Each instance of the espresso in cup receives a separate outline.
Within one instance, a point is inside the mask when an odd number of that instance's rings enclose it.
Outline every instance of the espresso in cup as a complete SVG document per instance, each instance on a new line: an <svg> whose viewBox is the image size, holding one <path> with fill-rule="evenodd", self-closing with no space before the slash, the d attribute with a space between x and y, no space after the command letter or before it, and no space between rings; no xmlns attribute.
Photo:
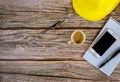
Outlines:
<svg viewBox="0 0 120 82"><path fill-rule="evenodd" d="M84 32L80 30L76 30L72 33L71 38L71 40L73 44L80 45L84 43L86 38Z"/></svg>

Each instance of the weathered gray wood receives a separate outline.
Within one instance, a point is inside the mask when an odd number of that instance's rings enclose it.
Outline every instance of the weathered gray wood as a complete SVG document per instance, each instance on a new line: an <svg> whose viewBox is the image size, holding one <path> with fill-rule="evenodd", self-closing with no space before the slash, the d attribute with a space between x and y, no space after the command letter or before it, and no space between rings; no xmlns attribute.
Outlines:
<svg viewBox="0 0 120 82"><path fill-rule="evenodd" d="M10 73L21 74L34 75L49 76L65 77L73 78L88 79L95 80L99 80L103 81L108 79L108 77L102 73L90 64L88 62L84 61L40 61L42 62L38 61L0 61L0 72L3 73ZM113 75L116 74L117 74L118 77L119 75L119 74L114 72ZM120 71L118 68L116 71ZM117 78L115 79L119 80L119 78ZM115 78L115 76L113 77Z"/></svg>
<svg viewBox="0 0 120 82"><path fill-rule="evenodd" d="M91 79L89 80L75 79L69 78L65 78L51 77L37 76L30 76L26 75L14 74L6 74L0 73L0 82L113 82L109 80L102 81L92 80ZM116 81L114 82L118 82L120 81Z"/></svg>
<svg viewBox="0 0 120 82"><path fill-rule="evenodd" d="M77 46L72 44L68 44L68 42L72 33L75 30L73 29L60 29L56 30L47 30L45 33L45 30L0 30L0 59L5 60L3 59L14 60L20 59L27 60L84 60L81 57L83 54L87 49L92 42L95 37L99 31L101 29L80 29L83 30L85 33L87 38L84 44L80 46Z"/></svg>
<svg viewBox="0 0 120 82"><path fill-rule="evenodd" d="M0 0L0 55L0 82L40 82L40 81L44 82L48 81L49 82L95 82L99 81L104 82L118 82L120 81L119 76L120 78L120 65L118 65L116 69L111 76L112 77L108 77L94 67L83 59L82 56L94 39L95 37L106 22L109 17L111 16L117 20L120 21L120 5L108 16L106 17L102 20L97 22L93 22L87 21L84 19L78 16L74 11L71 4L71 0ZM80 46L76 46L72 44L67 44L67 43L70 39L70 38L71 33L78 28L82 29L85 33L87 37L85 44ZM47 28L52 26L59 29L51 30L46 30L42 28ZM77 79L72 79L72 78L76 78Z"/></svg>
<svg viewBox="0 0 120 82"><path fill-rule="evenodd" d="M74 11L72 7L72 1L70 0L0 0L0 28L26 28L43 28L50 27L55 24L59 21L62 21L62 23L55 25L58 28L75 28L82 27L93 28L91 27L97 28L101 28L105 23L110 16L114 16L112 17L116 19L116 20L120 20L119 15L120 17L120 5L107 17L102 20L97 22L93 22L87 21L84 19L78 16Z"/></svg>
<svg viewBox="0 0 120 82"><path fill-rule="evenodd" d="M102 81L111 80L120 80L120 73L119 75L120 71L120 65L118 65L116 69L110 77L109 77L105 75L93 66L87 62L85 61L0 61L0 73L18 74L30 75L34 75L47 76L45 77L49 76L62 77L60 78L65 77L74 78L78 79L77 78L85 80L98 80Z"/></svg>

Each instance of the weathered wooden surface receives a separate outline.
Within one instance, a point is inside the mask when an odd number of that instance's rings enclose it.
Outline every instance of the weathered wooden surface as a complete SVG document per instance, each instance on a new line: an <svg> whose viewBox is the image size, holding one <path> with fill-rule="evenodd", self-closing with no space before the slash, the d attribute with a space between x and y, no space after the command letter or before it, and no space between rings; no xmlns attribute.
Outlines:
<svg viewBox="0 0 120 82"><path fill-rule="evenodd" d="M94 27L101 28L104 24L108 18L108 17L113 16L116 20L120 20L119 15L120 17L120 6L117 7L115 11L110 14L111 15L98 22L93 22L87 21L82 18L79 17L74 11L71 4L71 0L33 0L35 1L31 0L0 0L0 28L26 28L41 28L50 27L56 23L56 22L61 21L61 24L58 24L57 27L60 28L65 28L70 27L68 28L83 27Z"/></svg>
<svg viewBox="0 0 120 82"><path fill-rule="evenodd" d="M103 19L103 20L96 22L91 22L84 19L78 16L74 11L71 4L71 0L0 0L0 82L98 82L118 82L120 81L119 76L120 78L120 65L118 65L116 69L110 77L108 77L94 67L82 58L83 55L92 42L108 19L111 16L117 20L118 21L120 21L120 5L108 16ZM76 46L72 44L68 44L69 39L70 41L70 36L73 31L79 29L80 29L84 31L86 35L86 40L84 44L80 46ZM51 27L53 27L56 29L51 29Z"/></svg>
<svg viewBox="0 0 120 82"><path fill-rule="evenodd" d="M107 80L103 81L93 80L95 81L91 80L86 80L78 79L66 78L54 77L50 77L40 76L42 77L38 76L34 76L28 75L30 76L26 75L14 74L0 74L0 80L3 82L110 82L108 81L113 82L118 82L120 81L112 80Z"/></svg>
<svg viewBox="0 0 120 82"><path fill-rule="evenodd" d="M85 44L80 46L76 46L72 44L68 44L69 39L70 41L70 37L71 33L75 30L71 29L61 29L59 30L47 30L46 32L42 33L42 32L46 30L0 30L0 52L1 54L0 59L7 59L11 60L16 59L14 60L19 59L36 60L84 60L81 57L83 54L87 49L93 40L96 35L99 31L99 29L90 29L92 30L86 29L80 29L83 30L85 32L87 40L86 40Z"/></svg>
<svg viewBox="0 0 120 82"><path fill-rule="evenodd" d="M113 73L109 78L101 72L99 71L94 67L87 62L85 61L40 61L42 62L38 61L0 61L0 73L18 74L32 75L35 76L35 75L40 76L48 76L57 77L64 78L62 77L69 78L79 79L90 80L95 80L104 81L109 79L112 80L120 80L120 73L119 75L120 71L120 65L118 65L116 69Z"/></svg>

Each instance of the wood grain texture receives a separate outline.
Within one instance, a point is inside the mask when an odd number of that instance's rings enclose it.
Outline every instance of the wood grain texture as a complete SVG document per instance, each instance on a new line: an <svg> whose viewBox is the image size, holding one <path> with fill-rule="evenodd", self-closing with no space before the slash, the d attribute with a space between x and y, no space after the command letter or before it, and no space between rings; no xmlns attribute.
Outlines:
<svg viewBox="0 0 120 82"><path fill-rule="evenodd" d="M30 76L26 75L14 74L1 74L0 72L0 81L3 82L118 82L120 81L115 81L107 80L103 81L91 80L86 80L78 79L66 78L52 77L37 76L32 76L28 75Z"/></svg>
<svg viewBox="0 0 120 82"><path fill-rule="evenodd" d="M81 57L83 54L87 49L99 31L101 29L82 29L86 35L86 39L87 37L85 44L81 45L82 46L77 46L72 44L68 44L68 42L70 39L71 33L75 30L73 29L64 29L50 30L46 30L46 33L44 29L42 30L0 30L0 59L17 60L15 59L21 60L19 59L28 60L84 60Z"/></svg>
<svg viewBox="0 0 120 82"><path fill-rule="evenodd" d="M82 27L93 28L91 27L97 28L101 28L105 23L107 19L111 16L117 20L120 21L120 17L119 19L120 13L120 5L108 16L102 20L97 22L93 22L87 21L77 15L74 11L72 7L72 1L70 0L33 0L0 0L0 28L6 29L7 28L41 28L45 28L50 27L55 25L55 27L58 28L75 28ZM61 21L61 23L56 25L54 24L59 21Z"/></svg>
<svg viewBox="0 0 120 82"><path fill-rule="evenodd" d="M107 76L106 76L94 67L87 62L83 61L79 62L81 61L40 61L42 62L38 61L0 61L0 72L3 73L23 74L30 75L34 75L49 76L53 76L62 77L60 78L64 77L75 78L86 79L90 80L88 79L95 80L106 80L108 79Z"/></svg>
<svg viewBox="0 0 120 82"><path fill-rule="evenodd" d="M48 76L64 78L72 78L76 79L91 80L105 81L108 80L119 80L120 82L120 65L118 65L116 69L110 77L108 77L101 72L93 66L87 62L85 61L0 61L0 73L5 74L3 73L16 74L20 74L38 76L44 76L48 77Z"/></svg>
<svg viewBox="0 0 120 82"><path fill-rule="evenodd" d="M109 15L102 20L97 22L91 22L84 19L80 17L75 13L73 8L72 7L72 0L0 0L0 82L120 82L120 63L117 67L113 73L110 77L108 77L101 72L82 58L82 56L88 48L94 39L108 19L111 16L117 20L118 21L120 21L120 5ZM80 29L84 31L86 35L86 40L84 44L80 46L76 46L72 44L70 44L66 43L70 40L70 36L73 31L79 29ZM56 28L52 31L51 29L52 27Z"/></svg>

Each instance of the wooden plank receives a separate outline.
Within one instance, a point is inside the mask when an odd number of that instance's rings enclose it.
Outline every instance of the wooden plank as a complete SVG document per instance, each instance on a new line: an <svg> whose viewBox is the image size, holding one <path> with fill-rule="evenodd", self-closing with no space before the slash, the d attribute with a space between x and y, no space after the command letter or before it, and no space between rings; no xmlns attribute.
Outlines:
<svg viewBox="0 0 120 82"><path fill-rule="evenodd" d="M87 62L85 61L0 61L0 73L5 74L7 73L12 74L18 74L37 76L54 77L67 78L71 78L85 80L103 81L110 80L110 82L119 80L120 82L120 63L117 67L110 77L109 77L105 75L93 66Z"/></svg>
<svg viewBox="0 0 120 82"><path fill-rule="evenodd" d="M86 80L78 79L66 78L52 77L37 76L32 76L28 75L30 76L26 75L14 74L4 74L0 73L0 81L3 82L112 82L108 80L103 81L91 80ZM117 82L119 81L114 81Z"/></svg>
<svg viewBox="0 0 120 82"><path fill-rule="evenodd" d="M75 30L73 29L59 29L55 30L47 30L45 33L45 30L0 30L0 60L21 60L19 59L24 60L84 60L81 57L83 54L87 49L92 42L95 37L100 30L101 29L80 29L83 30L85 33L87 38L84 44L80 46L77 46L72 44L68 44L68 42L72 33Z"/></svg>
<svg viewBox="0 0 120 82"><path fill-rule="evenodd" d="M105 23L110 16L111 16L117 20L119 21L120 20L119 15L120 17L120 5L108 16L102 20L97 22L93 22L87 21L84 19L78 16L74 11L72 7L72 1L70 0L9 0L0 0L0 28L5 28L3 29L10 28L44 28L50 27L52 26L56 26L56 28L72 28L85 27L90 28L94 27L97 28L101 28ZM55 25L57 21L58 22L61 21L61 23L56 25Z"/></svg>
<svg viewBox="0 0 120 82"><path fill-rule="evenodd" d="M90 79L93 80L102 80L100 81L108 80L109 78L93 66L87 62L85 61L0 61L0 73L4 73L19 74L33 75L48 76L54 76L59 77L63 78L61 77L76 78L90 80ZM120 66L119 66L116 71L119 71L116 73L115 71L113 74L115 79L118 80L119 80L119 78L115 78L115 77L119 77L120 75L117 73L120 72L120 69L118 69Z"/></svg>

